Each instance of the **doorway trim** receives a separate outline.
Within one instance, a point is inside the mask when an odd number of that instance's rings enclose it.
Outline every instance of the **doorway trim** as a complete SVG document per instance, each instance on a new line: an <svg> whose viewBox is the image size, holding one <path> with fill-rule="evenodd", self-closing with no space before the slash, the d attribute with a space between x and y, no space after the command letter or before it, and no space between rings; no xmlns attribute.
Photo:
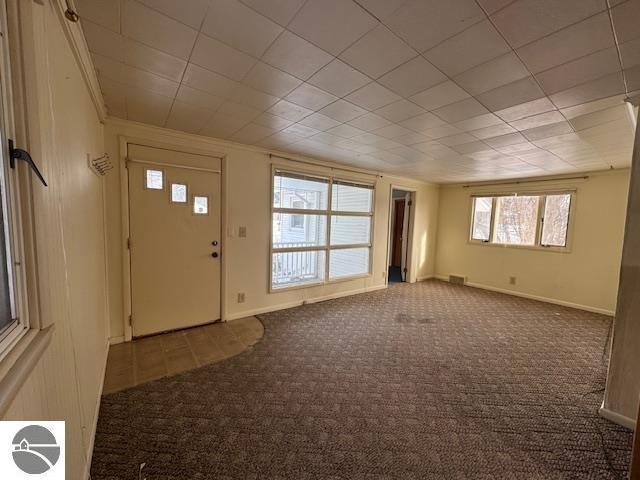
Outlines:
<svg viewBox="0 0 640 480"><path fill-rule="evenodd" d="M132 144L190 154L219 158L221 162L221 191L220 214L221 244L220 248L221 260L220 291L220 321L226 321L226 304L225 300L227 269L226 258L227 222L227 204L226 200L227 180L225 175L227 158L225 153L161 142L146 138L126 135L118 135L119 149L118 161L120 170L121 221L122 233L121 238L122 260L122 292L123 300L122 317L124 337L122 341L127 342L132 341L132 327L130 323L132 312L131 263L131 257L128 242L130 235L129 197L127 164L128 158L128 145Z"/></svg>
<svg viewBox="0 0 640 480"><path fill-rule="evenodd" d="M387 237L387 250L385 270L385 285L388 286L389 280L389 265L391 260L392 248L393 220L392 216L393 206L393 190L401 190L410 194L411 207L409 211L408 228L408 236L406 254L406 283L413 283L417 281L414 271L413 253L414 237L414 229L416 206L417 188L413 187L409 187L397 184L391 184L389 188L388 216Z"/></svg>

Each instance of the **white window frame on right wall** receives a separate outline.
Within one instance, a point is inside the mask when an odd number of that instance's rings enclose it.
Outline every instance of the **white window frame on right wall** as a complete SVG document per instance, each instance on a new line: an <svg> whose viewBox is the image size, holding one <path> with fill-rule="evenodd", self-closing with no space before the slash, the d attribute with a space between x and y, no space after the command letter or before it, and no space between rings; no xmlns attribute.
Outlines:
<svg viewBox="0 0 640 480"><path fill-rule="evenodd" d="M468 240L469 244L507 248L537 250L565 253L570 253L573 236L573 225L575 217L576 193L576 189L561 189L563 190L527 191L492 193L473 193L470 197L469 229ZM516 244L500 243L495 240L495 232L497 199L501 197L513 197L516 196L536 196L541 198L538 204L536 223L535 244ZM570 195L570 201L566 232L566 237L565 246L555 246L542 244L542 237L544 222L544 217L547 197L555 195ZM476 199L478 198L492 198L492 204L490 222L489 240L473 239Z"/></svg>

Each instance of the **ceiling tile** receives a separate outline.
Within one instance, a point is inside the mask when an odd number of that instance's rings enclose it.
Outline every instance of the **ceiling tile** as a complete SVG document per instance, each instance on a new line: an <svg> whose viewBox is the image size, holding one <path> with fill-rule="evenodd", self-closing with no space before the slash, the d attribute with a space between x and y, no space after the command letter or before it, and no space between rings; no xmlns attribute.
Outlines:
<svg viewBox="0 0 640 480"><path fill-rule="evenodd" d="M633 67L640 64L640 38L638 38L619 45L622 62L625 69Z"/></svg>
<svg viewBox="0 0 640 480"><path fill-rule="evenodd" d="M320 133L320 131L313 128L302 125L298 123L291 125L283 130L283 133L290 134L294 134L304 138L310 137Z"/></svg>
<svg viewBox="0 0 640 480"><path fill-rule="evenodd" d="M232 93L229 98L235 102L255 108L259 110L264 110L275 104L279 99L279 98L254 89L245 85L239 85Z"/></svg>
<svg viewBox="0 0 640 480"><path fill-rule="evenodd" d="M494 112L500 110L544 97L544 94L535 79L531 75L524 78L481 94L477 96L478 100L489 109Z"/></svg>
<svg viewBox="0 0 640 480"><path fill-rule="evenodd" d="M290 126L293 122L269 113L264 112L253 120L253 123L261 125L267 127L269 127L275 130L280 130Z"/></svg>
<svg viewBox="0 0 640 480"><path fill-rule="evenodd" d="M373 82L349 94L345 99L355 104L368 110L374 110L401 99L402 98L376 82Z"/></svg>
<svg viewBox="0 0 640 480"><path fill-rule="evenodd" d="M211 110L200 108L191 104L174 101L164 127L194 133L198 133L213 114Z"/></svg>
<svg viewBox="0 0 640 480"><path fill-rule="evenodd" d="M243 119L244 120L250 121L256 118L261 112L261 110L257 109L231 101L225 101L218 109L216 113L230 116Z"/></svg>
<svg viewBox="0 0 640 480"><path fill-rule="evenodd" d="M371 82L370 78L341 61L336 59L320 70L307 81L314 85L339 97L342 97L355 90Z"/></svg>
<svg viewBox="0 0 640 480"><path fill-rule="evenodd" d="M534 141L550 137L564 134L573 132L573 129L569 123L565 121L556 123L542 126L520 132L530 141Z"/></svg>
<svg viewBox="0 0 640 480"><path fill-rule="evenodd" d="M243 119L215 113L206 123L200 132L200 134L217 138L227 138L230 136L249 122Z"/></svg>
<svg viewBox="0 0 640 480"><path fill-rule="evenodd" d="M546 97L538 99L493 112L505 121L510 122L526 117L550 111L556 108L553 103Z"/></svg>
<svg viewBox="0 0 640 480"><path fill-rule="evenodd" d="M490 15L494 13L512 3L517 0L477 0L479 5Z"/></svg>
<svg viewBox="0 0 640 480"><path fill-rule="evenodd" d="M361 134L366 133L362 130L347 124L342 124L327 130L327 133L345 138L351 138Z"/></svg>
<svg viewBox="0 0 640 480"><path fill-rule="evenodd" d="M231 79L205 69L193 64L188 64L183 80L183 83L189 86L203 91L219 97L226 97L230 96L232 92L239 84Z"/></svg>
<svg viewBox="0 0 640 480"><path fill-rule="evenodd" d="M252 56L259 58L284 29L280 26L236 0L210 0L210 6L200 32L210 37L217 39L234 48Z"/></svg>
<svg viewBox="0 0 640 480"><path fill-rule="evenodd" d="M355 127L368 132L372 131L377 129L392 124L388 120L373 113L368 113L350 121L349 124Z"/></svg>
<svg viewBox="0 0 640 480"><path fill-rule="evenodd" d="M410 97L410 100L428 110L433 110L438 108L455 102L469 97L470 95L454 82L449 80Z"/></svg>
<svg viewBox="0 0 640 480"><path fill-rule="evenodd" d="M270 0L268 3L263 0L242 0L243 3L248 6L281 25L286 26L302 6L305 2L305 0Z"/></svg>
<svg viewBox="0 0 640 480"><path fill-rule="evenodd" d="M76 4L80 15L82 25L87 20L118 33L120 32L120 2L115 2L112 0L76 0Z"/></svg>
<svg viewBox="0 0 640 480"><path fill-rule="evenodd" d="M476 130L497 125L504 123L500 118L495 115L491 113L487 113L464 120L452 125L462 131L467 131Z"/></svg>
<svg viewBox="0 0 640 480"><path fill-rule="evenodd" d="M602 13L543 38L535 42L518 49L517 53L530 70L534 74L594 52L614 45L614 40L609 19L607 13Z"/></svg>
<svg viewBox="0 0 640 480"><path fill-rule="evenodd" d="M559 108L564 108L573 106L611 96L624 93L625 89L622 72L617 72L600 78L557 93L550 96L551 101Z"/></svg>
<svg viewBox="0 0 640 480"><path fill-rule="evenodd" d="M560 122L565 120L562 114L557 109L549 112L543 113L518 120L510 122L510 125L514 127L517 130L522 131L541 126Z"/></svg>
<svg viewBox="0 0 640 480"><path fill-rule="evenodd" d="M377 25L378 21L354 2L350 0L308 0L306 4L300 9L288 26L288 29L330 53L337 55L348 46Z"/></svg>
<svg viewBox="0 0 640 480"><path fill-rule="evenodd" d="M129 65L151 72L169 79L173 81L180 82L183 76L187 63L186 61L175 57L132 40L126 39L124 50L124 62Z"/></svg>
<svg viewBox="0 0 640 480"><path fill-rule="evenodd" d="M561 111L566 119L571 119L583 115L605 109L624 104L625 95L617 95L575 106L562 109Z"/></svg>
<svg viewBox="0 0 640 480"><path fill-rule="evenodd" d="M573 61L540 73L535 75L545 92L549 95L601 77L620 70L620 64L616 47L612 47L577 59Z"/></svg>
<svg viewBox="0 0 640 480"><path fill-rule="evenodd" d="M433 113L447 122L452 123L487 113L489 113L487 109L474 98L472 97L433 110Z"/></svg>
<svg viewBox="0 0 640 480"><path fill-rule="evenodd" d="M511 45L515 48L519 47L591 16L606 9L606 0L563 0L559 2L555 0L520 0L492 15L492 20Z"/></svg>
<svg viewBox="0 0 640 480"><path fill-rule="evenodd" d="M185 25L163 15L137 2L130 0L124 0L122 18L122 31L123 35L182 59L187 60L192 50L197 35L197 31Z"/></svg>
<svg viewBox="0 0 640 480"><path fill-rule="evenodd" d="M460 154L465 155L471 154L479 152L488 151L493 149L482 141L478 141L475 137L471 137L474 141L461 144L457 144L452 146L453 150ZM437 141L444 142L442 138Z"/></svg>
<svg viewBox="0 0 640 480"><path fill-rule="evenodd" d="M429 141L429 142L418 144L416 144L412 147L436 159L442 158L457 157L457 152L449 147L443 145L436 141Z"/></svg>
<svg viewBox="0 0 640 480"><path fill-rule="evenodd" d="M181 84L176 95L176 100L182 103L191 105L201 109L216 110L221 105L224 100L223 98L189 87L185 84Z"/></svg>
<svg viewBox="0 0 640 480"><path fill-rule="evenodd" d="M371 30L343 52L340 56L341 59L355 68L373 78L377 78L418 55L415 51L383 25L379 24L378 26Z"/></svg>
<svg viewBox="0 0 640 480"><path fill-rule="evenodd" d="M258 62L253 67L244 80L244 83L257 89L278 97L284 97L302 83L302 81L288 74L266 64L262 62Z"/></svg>
<svg viewBox="0 0 640 480"><path fill-rule="evenodd" d="M305 80L331 61L334 57L291 32L285 31L268 49L262 59L265 62L299 78Z"/></svg>
<svg viewBox="0 0 640 480"><path fill-rule="evenodd" d="M393 122L400 122L416 116L420 114L425 113L423 109L413 103L403 99L376 110L375 113Z"/></svg>
<svg viewBox="0 0 640 480"><path fill-rule="evenodd" d="M124 61L124 47L126 39L113 31L99 25L83 19L82 24L83 30L90 52L95 53L120 61Z"/></svg>
<svg viewBox="0 0 640 480"><path fill-rule="evenodd" d="M452 146L459 145L471 142L477 142L477 138L467 133L461 133L461 134L440 138L438 141L444 145L448 146Z"/></svg>
<svg viewBox="0 0 640 480"><path fill-rule="evenodd" d="M624 70L624 74L627 84L629 91L640 90L640 66L636 66L631 68Z"/></svg>
<svg viewBox="0 0 640 480"><path fill-rule="evenodd" d="M497 136L490 137L485 139L485 143L494 148L499 148L521 143L526 142L525 138L522 134L518 132L509 133Z"/></svg>
<svg viewBox="0 0 640 480"><path fill-rule="evenodd" d="M267 137L276 132L274 129L261 125L253 123L248 124L233 134L230 138L233 141L249 144L255 143Z"/></svg>
<svg viewBox="0 0 640 480"><path fill-rule="evenodd" d="M166 97L142 90L137 89L129 91L126 98L127 106L127 119L158 126L164 126L167 117L173 102L171 98Z"/></svg>
<svg viewBox="0 0 640 480"><path fill-rule="evenodd" d="M526 77L529 76L529 72L515 54L512 52L473 68L455 77L454 81L471 94L477 95Z"/></svg>
<svg viewBox="0 0 640 480"><path fill-rule="evenodd" d="M310 127L314 128L320 131L325 131L337 126L341 124L338 121L319 113L315 113L310 115L299 122L301 124Z"/></svg>
<svg viewBox="0 0 640 480"><path fill-rule="evenodd" d="M339 100L323 108L320 112L323 114L341 122L347 122L367 113L367 111L345 100Z"/></svg>
<svg viewBox="0 0 640 480"><path fill-rule="evenodd" d="M638 18L640 18L640 1L636 0L631 0L623 3L612 8L611 12L613 23L615 27L618 42L624 43L635 38L640 37L640 33L638 29Z"/></svg>
<svg viewBox="0 0 640 480"><path fill-rule="evenodd" d="M190 0L187 2L177 2L174 0L138 0L143 4L197 30L199 30L206 13L210 0ZM118 1L108 0L114 4Z"/></svg>
<svg viewBox="0 0 640 480"><path fill-rule="evenodd" d="M216 72L238 81L242 80L256 62L254 58L208 36L200 34L197 40L190 59L191 62L209 70Z"/></svg>
<svg viewBox="0 0 640 480"><path fill-rule="evenodd" d="M428 129L439 127L447 123L430 112L427 112L400 122L400 126L401 125L412 130L416 132L422 132Z"/></svg>
<svg viewBox="0 0 640 480"><path fill-rule="evenodd" d="M359 0L359 4L362 6L379 20L385 20L399 8L407 2L407 0Z"/></svg>
<svg viewBox="0 0 640 480"><path fill-rule="evenodd" d="M391 139L412 133L415 133L397 124L393 124L386 126L376 130L372 133Z"/></svg>
<svg viewBox="0 0 640 480"><path fill-rule="evenodd" d="M474 25L453 37L446 40L424 54L427 59L446 74L452 77L472 68L502 55L510 51L509 46L488 20L484 20Z"/></svg>
<svg viewBox="0 0 640 480"><path fill-rule="evenodd" d="M429 137L429 138L436 139L460 134L464 132L457 128L449 124L445 123L445 124L439 126L426 129L420 132L421 133Z"/></svg>
<svg viewBox="0 0 640 480"><path fill-rule="evenodd" d="M404 97L408 97L442 82L446 80L446 76L422 57L419 56L399 66L378 79L379 83L384 85L396 93Z"/></svg>
<svg viewBox="0 0 640 480"><path fill-rule="evenodd" d="M268 113L282 117L293 122L297 122L310 115L314 112L313 111L292 103L285 100L281 100L276 104L268 110L267 114Z"/></svg>
<svg viewBox="0 0 640 480"><path fill-rule="evenodd" d="M601 110L576 117L568 121L576 131L584 130L599 125L619 120L628 120L628 111L626 105L618 105L608 109Z"/></svg>
<svg viewBox="0 0 640 480"><path fill-rule="evenodd" d="M296 104L315 111L320 109L338 99L337 97L322 90L312 85L305 83L303 83L289 94L285 99Z"/></svg>
<svg viewBox="0 0 640 480"><path fill-rule="evenodd" d="M404 145L412 145L418 143L423 143L430 140L429 137L416 132L410 132L403 135L394 138L394 142L395 141Z"/></svg>
<svg viewBox="0 0 640 480"><path fill-rule="evenodd" d="M409 0L392 14L386 23L388 27L418 51L423 52L433 47L442 41L464 30L485 17L484 13L474 0L459 0L455 2L447 2L440 0Z"/></svg>

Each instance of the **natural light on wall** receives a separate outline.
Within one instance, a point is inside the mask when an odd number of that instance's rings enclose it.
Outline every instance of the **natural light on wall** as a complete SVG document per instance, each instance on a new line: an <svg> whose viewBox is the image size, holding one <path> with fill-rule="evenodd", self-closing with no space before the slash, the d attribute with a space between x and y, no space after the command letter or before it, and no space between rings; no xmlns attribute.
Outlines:
<svg viewBox="0 0 640 480"><path fill-rule="evenodd" d="M568 235L570 215L574 194L570 192L555 193L490 196L481 196L473 197L473 206L471 224L471 241L480 243L519 246L564 248L568 247Z"/></svg>
<svg viewBox="0 0 640 480"><path fill-rule="evenodd" d="M320 283L370 274L370 255L371 247L374 185L356 181L284 171L275 169L273 177L272 226L271 245L271 290Z"/></svg>

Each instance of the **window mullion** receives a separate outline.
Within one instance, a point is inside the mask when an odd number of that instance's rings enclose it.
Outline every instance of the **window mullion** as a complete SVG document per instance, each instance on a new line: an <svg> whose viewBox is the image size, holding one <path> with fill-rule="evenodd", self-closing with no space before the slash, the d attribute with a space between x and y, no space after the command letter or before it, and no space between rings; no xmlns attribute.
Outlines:
<svg viewBox="0 0 640 480"><path fill-rule="evenodd" d="M498 197L492 197L492 202L491 217L490 221L489 242L487 243L494 243L494 231L496 218L497 198Z"/></svg>
<svg viewBox="0 0 640 480"><path fill-rule="evenodd" d="M544 214L546 206L547 195L541 195L539 203L537 224L536 241L536 246L542 246L542 235L544 227Z"/></svg>
<svg viewBox="0 0 640 480"><path fill-rule="evenodd" d="M329 281L330 256L331 254L331 233L332 213L333 203L332 199L333 195L333 177L330 177L328 183L328 192L326 222L327 222L326 231L326 242L327 249L325 255L325 264L324 281L325 283Z"/></svg>

